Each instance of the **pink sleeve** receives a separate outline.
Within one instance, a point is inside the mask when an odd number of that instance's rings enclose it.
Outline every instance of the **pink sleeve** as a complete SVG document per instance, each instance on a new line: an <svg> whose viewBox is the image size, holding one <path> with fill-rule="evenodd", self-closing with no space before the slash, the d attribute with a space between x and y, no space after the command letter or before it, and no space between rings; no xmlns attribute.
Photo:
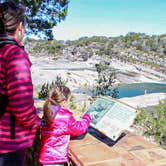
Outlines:
<svg viewBox="0 0 166 166"><path fill-rule="evenodd" d="M12 52L9 57L8 55L7 64L7 91L9 100L8 109L10 109L14 115L17 120L25 126L35 128L39 126L40 124L40 120L37 114L36 108L34 107L33 92L33 87L31 77L30 68L31 64L25 51L18 47L14 47Z"/></svg>
<svg viewBox="0 0 166 166"><path fill-rule="evenodd" d="M77 120L72 116L70 117L68 125L68 131L70 135L77 136L85 133L87 130L90 124L91 120L91 118L89 114L84 114L84 115L81 120Z"/></svg>

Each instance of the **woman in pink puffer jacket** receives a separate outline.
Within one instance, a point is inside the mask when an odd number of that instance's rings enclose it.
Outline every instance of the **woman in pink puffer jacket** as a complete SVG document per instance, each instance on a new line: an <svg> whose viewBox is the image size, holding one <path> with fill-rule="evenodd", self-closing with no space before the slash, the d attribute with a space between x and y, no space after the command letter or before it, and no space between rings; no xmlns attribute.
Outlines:
<svg viewBox="0 0 166 166"><path fill-rule="evenodd" d="M71 93L69 89L70 88L68 88L64 86L56 86L50 91L49 96L45 103L43 108L44 114L44 123L41 130L41 145L39 157L39 162L45 166L48 165L54 165L52 166L58 165L62 165L68 162L68 150L70 138L70 136L76 136L82 134L84 134L87 130L91 121L91 118L89 114L85 114L82 118L81 120L77 120L73 117L73 113L67 109L67 108L69 104L69 98Z"/></svg>

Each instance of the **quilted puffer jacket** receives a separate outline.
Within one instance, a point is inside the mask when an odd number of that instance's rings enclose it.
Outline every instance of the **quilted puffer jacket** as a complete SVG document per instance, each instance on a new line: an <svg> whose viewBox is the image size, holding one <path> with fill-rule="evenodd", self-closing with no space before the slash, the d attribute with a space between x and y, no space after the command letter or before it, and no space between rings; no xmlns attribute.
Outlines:
<svg viewBox="0 0 166 166"><path fill-rule="evenodd" d="M39 162L42 164L52 164L63 163L68 162L68 150L70 138L70 136L77 136L85 133L87 130L91 121L91 118L89 114L85 114L82 118L81 120L77 120L73 117L73 113L67 109L60 107L56 106L52 106L53 110L53 113L55 116L54 120L51 126L45 125L42 126L41 133L41 147L39 157Z"/></svg>

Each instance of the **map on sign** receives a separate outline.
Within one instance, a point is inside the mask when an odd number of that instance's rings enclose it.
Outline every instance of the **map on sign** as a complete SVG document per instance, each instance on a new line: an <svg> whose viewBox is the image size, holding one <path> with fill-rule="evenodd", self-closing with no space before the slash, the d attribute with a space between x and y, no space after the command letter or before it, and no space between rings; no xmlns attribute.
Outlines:
<svg viewBox="0 0 166 166"><path fill-rule="evenodd" d="M103 98L98 98L89 108L86 112L86 113L90 113L92 115L92 119L91 126L93 127L107 136L114 141L116 141L120 135L124 130L129 128L132 124L137 114L137 113L136 109L133 108L126 104L114 99L106 97L101 97Z"/></svg>

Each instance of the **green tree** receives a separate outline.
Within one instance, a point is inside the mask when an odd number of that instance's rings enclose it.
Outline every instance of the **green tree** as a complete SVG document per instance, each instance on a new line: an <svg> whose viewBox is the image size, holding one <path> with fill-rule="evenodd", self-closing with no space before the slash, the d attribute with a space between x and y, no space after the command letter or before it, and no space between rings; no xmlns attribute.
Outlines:
<svg viewBox="0 0 166 166"><path fill-rule="evenodd" d="M27 34L34 34L40 37L41 38L49 39L53 39L52 28L58 23L62 21L60 20L64 20L67 14L69 0L14 0L15 2L23 4L26 8L27 24L28 28L27 29Z"/></svg>
<svg viewBox="0 0 166 166"><path fill-rule="evenodd" d="M96 69L97 73L98 71L98 76L97 81L96 79L97 84L94 88L93 93L94 96L102 95L111 96L116 98L118 97L118 93L119 93L118 89L113 89L112 91L110 90L114 83L115 83L115 79L116 75L115 76L115 71L111 71L109 68L110 63L105 61L104 62L100 62L100 63L95 65Z"/></svg>

